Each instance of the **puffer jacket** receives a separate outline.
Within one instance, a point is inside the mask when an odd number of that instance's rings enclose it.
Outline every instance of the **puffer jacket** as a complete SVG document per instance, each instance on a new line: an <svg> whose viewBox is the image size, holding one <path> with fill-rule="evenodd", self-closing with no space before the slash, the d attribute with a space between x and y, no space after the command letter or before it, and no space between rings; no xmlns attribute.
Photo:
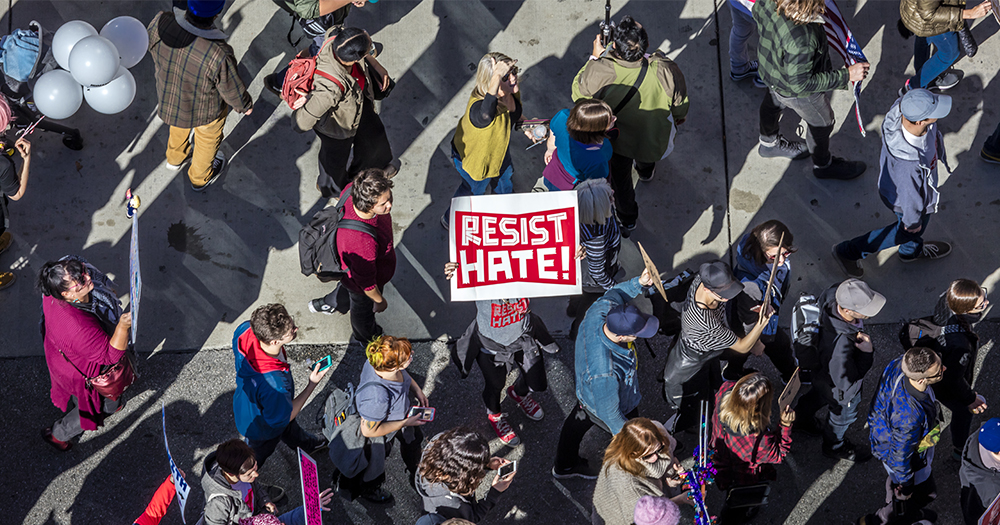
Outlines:
<svg viewBox="0 0 1000 525"><path fill-rule="evenodd" d="M962 17L962 12L965 7L965 0L900 0L900 16L904 25L917 36L924 37L936 36L948 32L956 32L964 28L964 21Z"/></svg>
<svg viewBox="0 0 1000 525"><path fill-rule="evenodd" d="M913 486L915 473L926 466L929 449L918 451L918 446L924 438L937 423L937 403L933 395L933 387L928 387L926 391L929 396L929 402L922 403L907 391L904 384L906 380L901 367L902 355L889 363L883 372L876 395L872 400L868 421L870 432L869 436L873 455L881 460L889 471L892 483L903 486Z"/></svg>
<svg viewBox="0 0 1000 525"><path fill-rule="evenodd" d="M214 450L205 458L202 485L205 501L205 508L203 514L196 525L239 525L239 520L251 517L257 512L263 511L266 505L270 500L266 490L262 490L260 485L256 481L252 483L255 508L251 509L244 501L240 492L232 487L225 478L223 473L217 464Z"/></svg>
<svg viewBox="0 0 1000 525"><path fill-rule="evenodd" d="M316 69L328 74L337 79L341 87L318 73L314 77L314 86L303 106L293 112L293 126L297 132L305 132L311 129L328 137L339 140L354 137L360 122L364 98L374 100L374 92L371 82L367 80L367 64L365 60L357 62L366 78L364 89L351 74L351 68L344 66L336 59L332 44L327 44L319 52L316 63ZM333 27L327 31L325 38L329 40L339 28Z"/></svg>

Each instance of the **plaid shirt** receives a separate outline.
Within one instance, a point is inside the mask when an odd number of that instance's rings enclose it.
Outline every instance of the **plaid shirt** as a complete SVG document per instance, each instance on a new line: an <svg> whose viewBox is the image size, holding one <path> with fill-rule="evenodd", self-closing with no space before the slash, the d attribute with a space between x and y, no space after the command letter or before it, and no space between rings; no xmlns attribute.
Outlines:
<svg viewBox="0 0 1000 525"><path fill-rule="evenodd" d="M791 443L791 427L779 426L777 430L768 430L762 433L743 435L737 434L721 423L719 411L723 397L734 388L736 382L726 381L716 395L712 429L712 447L715 452L713 462L718 471L716 481L720 489L726 490L731 487L744 486L775 479L776 472L773 465L781 462L790 449Z"/></svg>
<svg viewBox="0 0 1000 525"><path fill-rule="evenodd" d="M776 0L758 0L751 11L757 25L759 37L758 50L759 76L774 92L786 97L805 97L812 94L847 88L849 76L846 68L833 69L829 54L829 47L822 20L799 25L778 13Z"/></svg>
<svg viewBox="0 0 1000 525"><path fill-rule="evenodd" d="M191 128L205 125L219 118L228 105L238 112L243 113L252 108L252 100L237 70L237 64L232 47L220 40L211 40L193 35L178 24L173 13L165 11L156 15L148 27L150 45L149 49L155 66L156 87L159 103L158 116L169 125L181 128Z"/></svg>

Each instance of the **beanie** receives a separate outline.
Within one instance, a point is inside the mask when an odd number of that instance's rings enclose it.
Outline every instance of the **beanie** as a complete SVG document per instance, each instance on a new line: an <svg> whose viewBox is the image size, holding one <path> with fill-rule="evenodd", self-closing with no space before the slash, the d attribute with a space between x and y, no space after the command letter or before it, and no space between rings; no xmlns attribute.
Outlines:
<svg viewBox="0 0 1000 525"><path fill-rule="evenodd" d="M983 424L979 431L979 443L986 449L991 452L996 453L1000 452L1000 418L992 418Z"/></svg>
<svg viewBox="0 0 1000 525"><path fill-rule="evenodd" d="M225 5L225 0L188 0L187 4L189 13L202 18L211 18L219 14L223 9Z"/></svg>
<svg viewBox="0 0 1000 525"><path fill-rule="evenodd" d="M637 502L634 511L634 521L635 525L677 525L680 520L680 512L678 506L668 498L664 497L655 497L646 495L641 497Z"/></svg>

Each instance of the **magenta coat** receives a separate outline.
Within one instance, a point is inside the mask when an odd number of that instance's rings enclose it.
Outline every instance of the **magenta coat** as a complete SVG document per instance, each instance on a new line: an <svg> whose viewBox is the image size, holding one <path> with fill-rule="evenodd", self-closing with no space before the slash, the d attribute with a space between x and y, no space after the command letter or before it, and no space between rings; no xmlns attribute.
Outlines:
<svg viewBox="0 0 1000 525"><path fill-rule="evenodd" d="M101 397L95 390L87 390L84 379L74 366L89 377L99 376L101 366L117 363L125 352L110 346L110 337L104 331L99 320L94 315L80 310L65 301L43 295L43 312L45 323L44 349L51 380L51 400L55 406L66 412L70 396L76 396L79 404L81 429L86 430L95 430L102 424ZM73 365L69 364L60 352L60 348Z"/></svg>

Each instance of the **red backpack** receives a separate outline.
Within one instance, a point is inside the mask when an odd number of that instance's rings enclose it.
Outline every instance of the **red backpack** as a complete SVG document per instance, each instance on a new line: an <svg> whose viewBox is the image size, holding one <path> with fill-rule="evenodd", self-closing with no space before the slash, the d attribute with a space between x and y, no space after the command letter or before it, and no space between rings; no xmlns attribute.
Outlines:
<svg viewBox="0 0 1000 525"><path fill-rule="evenodd" d="M345 88L342 83L329 74L317 69L316 64L317 57L335 37L331 37L325 41L316 56L301 56L305 51L301 52L290 63L283 82L281 93L281 98L294 110L294 103L303 97L314 89L313 76L318 74L331 81L339 87L342 93L346 92Z"/></svg>

